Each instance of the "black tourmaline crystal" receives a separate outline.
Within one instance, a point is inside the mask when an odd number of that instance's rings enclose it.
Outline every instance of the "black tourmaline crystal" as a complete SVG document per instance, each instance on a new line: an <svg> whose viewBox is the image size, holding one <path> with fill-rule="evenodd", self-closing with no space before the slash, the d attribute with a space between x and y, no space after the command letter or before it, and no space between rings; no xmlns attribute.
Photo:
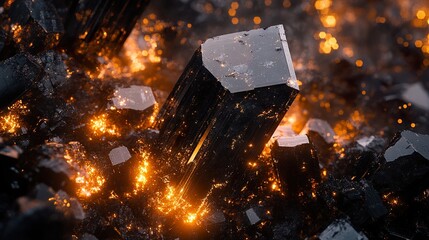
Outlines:
<svg viewBox="0 0 429 240"><path fill-rule="evenodd" d="M318 159L314 149L307 136L305 134L292 137L282 137L276 140L271 153L274 161L277 167L277 172L281 181L281 185L287 193L294 194L296 195L301 192L311 190L312 184L320 180L320 172Z"/></svg>
<svg viewBox="0 0 429 240"><path fill-rule="evenodd" d="M224 35L207 40L195 53L160 112L157 121L157 126L160 130L159 149L165 153L175 167L182 170L182 178L179 187L188 199L198 199L205 196L214 182L224 182L228 175L240 168L247 160L256 159L273 133L299 91L295 76L283 26L278 25L265 29L261 29Z"/></svg>
<svg viewBox="0 0 429 240"><path fill-rule="evenodd" d="M429 187L429 135L418 134L411 131L402 131L401 133L396 135L389 147L386 150L383 156L387 164L381 167L380 171L375 174L374 179L375 186L385 191L393 191L406 193L413 196L426 189Z"/></svg>
<svg viewBox="0 0 429 240"><path fill-rule="evenodd" d="M59 43L60 36L64 31L64 27L60 18L57 13L55 7L50 2L42 0L35 1L27 0L15 0L12 4L9 10L10 20L13 25L11 31L13 34L13 39L21 51L27 51L33 53L37 53L55 46Z"/></svg>
<svg viewBox="0 0 429 240"><path fill-rule="evenodd" d="M37 80L41 77L42 69L40 65L29 55L25 54L18 54L13 57L6 60L0 63L0 108L4 107L10 103L22 94Z"/></svg>
<svg viewBox="0 0 429 240"><path fill-rule="evenodd" d="M66 34L64 43L71 52L82 55L91 54L107 56L118 52L135 25L149 1L147 0L74 0L72 8L66 23Z"/></svg>

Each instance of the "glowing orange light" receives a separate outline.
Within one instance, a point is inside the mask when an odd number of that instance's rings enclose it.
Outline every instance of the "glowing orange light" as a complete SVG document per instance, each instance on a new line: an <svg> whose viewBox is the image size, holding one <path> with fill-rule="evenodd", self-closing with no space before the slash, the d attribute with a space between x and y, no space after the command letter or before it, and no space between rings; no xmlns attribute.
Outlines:
<svg viewBox="0 0 429 240"><path fill-rule="evenodd" d="M143 188L146 184L148 180L149 166L148 157L149 159L149 154L145 152L141 155L142 160L139 164L137 168L137 174L135 178L135 188L134 192L135 194L139 191L143 190Z"/></svg>
<svg viewBox="0 0 429 240"><path fill-rule="evenodd" d="M114 136L120 136L118 129L115 125L109 123L106 114L101 114L101 115L93 117L90 121L89 125L94 135L99 136L105 135L106 134Z"/></svg>
<svg viewBox="0 0 429 240"><path fill-rule="evenodd" d="M423 20L426 16L426 14L424 10L418 10L416 14L417 19Z"/></svg>
<svg viewBox="0 0 429 240"><path fill-rule="evenodd" d="M259 25L260 24L262 20L259 16L255 16L253 19L254 24Z"/></svg>
<svg viewBox="0 0 429 240"><path fill-rule="evenodd" d="M326 15L328 16L323 16L321 20L322 20L322 23L324 27L331 28L336 26L336 20L335 16L331 15Z"/></svg>
<svg viewBox="0 0 429 240"><path fill-rule="evenodd" d="M11 134L16 133L21 126L20 121L21 123L21 117L22 115L26 115L29 111L27 108L27 106L23 104L22 100L18 100L12 105L7 108L8 110L6 114L2 116L0 116L0 131L2 132L6 132Z"/></svg>
<svg viewBox="0 0 429 240"><path fill-rule="evenodd" d="M360 68L361 67L363 66L364 62L360 59L359 59L355 61L355 65Z"/></svg>

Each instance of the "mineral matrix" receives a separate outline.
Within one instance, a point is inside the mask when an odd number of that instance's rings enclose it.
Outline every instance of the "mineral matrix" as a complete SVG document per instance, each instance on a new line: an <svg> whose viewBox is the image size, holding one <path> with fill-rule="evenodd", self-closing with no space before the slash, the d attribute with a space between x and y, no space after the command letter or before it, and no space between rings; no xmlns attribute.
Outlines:
<svg viewBox="0 0 429 240"><path fill-rule="evenodd" d="M157 118L157 126L160 131L158 146L164 157L176 163L176 169L184 169L178 174L180 181L177 188L186 199L193 201L203 198L210 190L214 183L224 183L230 174L240 169L246 161L257 158L283 117L299 91L283 27L278 25L267 28L224 35L207 40L195 53L171 93Z"/></svg>

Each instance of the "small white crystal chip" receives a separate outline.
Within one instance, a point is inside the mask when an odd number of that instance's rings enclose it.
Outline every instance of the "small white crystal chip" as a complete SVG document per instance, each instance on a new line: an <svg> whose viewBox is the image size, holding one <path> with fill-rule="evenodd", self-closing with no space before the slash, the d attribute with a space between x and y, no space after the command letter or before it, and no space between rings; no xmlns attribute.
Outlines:
<svg viewBox="0 0 429 240"><path fill-rule="evenodd" d="M249 208L251 209L246 210L246 215L251 225L253 225L257 223L261 220L253 208Z"/></svg>
<svg viewBox="0 0 429 240"><path fill-rule="evenodd" d="M307 136L305 135L296 135L298 136L286 137L281 137L277 139L277 142L280 147L295 147L300 145L309 144L309 140Z"/></svg>
<svg viewBox="0 0 429 240"><path fill-rule="evenodd" d="M111 150L109 154L109 157L111 161L113 166L117 165L118 164L123 163L130 159L131 157L131 155L128 149L124 146L120 146Z"/></svg>
<svg viewBox="0 0 429 240"><path fill-rule="evenodd" d="M129 88L118 88L114 93L114 97L112 100L115 107L119 109L130 109L142 111L150 107L156 103L153 93L150 87L144 86L139 86L133 85Z"/></svg>

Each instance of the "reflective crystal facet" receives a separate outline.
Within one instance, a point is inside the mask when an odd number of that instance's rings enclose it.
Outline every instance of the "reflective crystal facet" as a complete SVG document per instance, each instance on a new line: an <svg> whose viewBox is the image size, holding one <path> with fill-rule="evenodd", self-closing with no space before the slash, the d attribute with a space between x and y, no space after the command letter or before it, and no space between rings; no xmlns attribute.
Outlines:
<svg viewBox="0 0 429 240"><path fill-rule="evenodd" d="M245 161L258 156L273 133L299 91L282 24L265 29L258 29L247 32L233 33L207 40L195 53L158 115L157 126L160 131L159 148L180 170L181 179L180 188L184 189L183 193L191 199L195 196L203 197L211 187L212 183L224 181L228 175L242 167Z"/></svg>

